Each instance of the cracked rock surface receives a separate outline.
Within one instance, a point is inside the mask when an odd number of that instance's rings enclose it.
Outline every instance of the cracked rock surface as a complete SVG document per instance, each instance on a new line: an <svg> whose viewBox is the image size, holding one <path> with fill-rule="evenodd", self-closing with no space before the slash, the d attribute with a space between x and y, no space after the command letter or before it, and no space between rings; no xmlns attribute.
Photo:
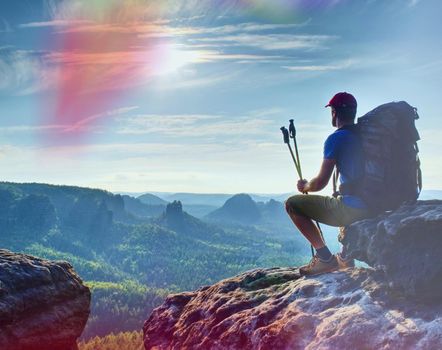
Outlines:
<svg viewBox="0 0 442 350"><path fill-rule="evenodd" d="M87 321L90 310L90 292L77 275L70 264L64 261L50 261L23 254L18 254L5 250L0 250L0 349L11 350L64 350L77 349L76 340L81 334Z"/></svg>

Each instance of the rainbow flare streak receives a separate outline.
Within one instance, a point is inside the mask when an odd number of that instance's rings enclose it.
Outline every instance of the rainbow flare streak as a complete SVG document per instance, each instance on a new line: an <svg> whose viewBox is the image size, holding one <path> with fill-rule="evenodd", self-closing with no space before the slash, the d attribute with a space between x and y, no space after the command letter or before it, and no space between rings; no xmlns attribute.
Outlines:
<svg viewBox="0 0 442 350"><path fill-rule="evenodd" d="M85 135L92 125L118 103L119 99L125 91L151 77L163 54L162 50L155 47L159 40L142 39L142 47L137 33L156 29L155 24L145 22L142 0L123 2L115 0L83 0L63 4L59 11L57 20L68 23L60 28L57 34L56 50L46 57L49 64L57 66L56 97L52 110L50 123L59 127L53 136L52 140L78 139Z"/></svg>

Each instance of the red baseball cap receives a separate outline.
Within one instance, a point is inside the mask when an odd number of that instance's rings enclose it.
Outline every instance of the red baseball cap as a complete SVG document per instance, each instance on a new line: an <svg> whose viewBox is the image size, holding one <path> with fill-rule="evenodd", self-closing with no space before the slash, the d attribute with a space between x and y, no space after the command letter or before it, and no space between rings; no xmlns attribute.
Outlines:
<svg viewBox="0 0 442 350"><path fill-rule="evenodd" d="M357 102L354 96L346 92L340 92L336 94L333 97L325 107L329 107L331 106L336 108L337 107L357 107Z"/></svg>

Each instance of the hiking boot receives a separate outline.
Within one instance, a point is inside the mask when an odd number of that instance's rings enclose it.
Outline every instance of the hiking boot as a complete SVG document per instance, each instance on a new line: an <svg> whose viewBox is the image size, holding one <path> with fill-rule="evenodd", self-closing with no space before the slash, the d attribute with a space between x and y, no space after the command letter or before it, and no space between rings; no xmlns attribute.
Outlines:
<svg viewBox="0 0 442 350"><path fill-rule="evenodd" d="M312 259L309 264L299 267L299 271L302 276L311 275L315 275L329 272L334 271L339 269L338 261L334 255L331 257L329 261L325 262L319 259L319 258L316 254Z"/></svg>
<svg viewBox="0 0 442 350"><path fill-rule="evenodd" d="M344 259L339 252L336 255L336 259L338 263L339 267L339 269L344 269L351 268L355 267L355 263L354 259Z"/></svg>

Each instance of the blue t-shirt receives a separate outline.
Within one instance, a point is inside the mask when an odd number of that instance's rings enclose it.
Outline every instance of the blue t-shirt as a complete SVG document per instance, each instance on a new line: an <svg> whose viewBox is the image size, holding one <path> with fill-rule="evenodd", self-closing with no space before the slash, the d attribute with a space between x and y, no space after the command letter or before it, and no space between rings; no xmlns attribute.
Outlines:
<svg viewBox="0 0 442 350"><path fill-rule="evenodd" d="M362 147L358 136L353 130L351 132L352 126L346 126L336 130L333 134L329 135L324 144L324 159L334 159L338 170L340 174L340 183L343 184L350 183L359 179L363 176L364 170L364 160ZM352 195L343 195L343 203L351 207L358 208L368 208L360 197Z"/></svg>

